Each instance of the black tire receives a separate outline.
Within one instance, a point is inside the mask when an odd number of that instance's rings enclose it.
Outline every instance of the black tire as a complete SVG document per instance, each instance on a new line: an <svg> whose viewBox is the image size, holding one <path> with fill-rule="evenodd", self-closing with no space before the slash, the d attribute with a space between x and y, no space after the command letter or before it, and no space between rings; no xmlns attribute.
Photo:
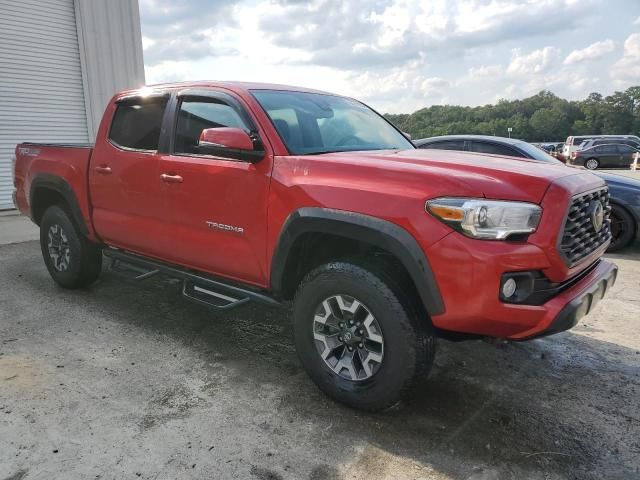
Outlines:
<svg viewBox="0 0 640 480"><path fill-rule="evenodd" d="M622 249L629 245L634 239L636 231L636 225L634 220L630 213L622 207L614 204L612 205L611 218L612 241L606 252L614 252Z"/></svg>
<svg viewBox="0 0 640 480"><path fill-rule="evenodd" d="M596 158L590 158L584 161L584 167L590 170L595 170L599 168L600 164L599 160Z"/></svg>
<svg viewBox="0 0 640 480"><path fill-rule="evenodd" d="M402 286L395 278L379 272L375 274L369 269L347 262L334 262L317 267L307 275L299 286L294 302L293 314L296 349L300 359L308 374L323 392L339 402L356 409L368 411L377 411L393 406L410 390L417 380L426 379L434 359L436 342L430 322L423 310L408 296L403 297ZM325 361L319 352L314 337L316 322L314 318L323 301L335 295L342 295L356 299L369 310L379 325L384 341L384 354L376 372L368 378L356 381L339 376Z"/></svg>
<svg viewBox="0 0 640 480"><path fill-rule="evenodd" d="M95 282L101 273L102 263L102 253L100 247L88 241L80 232L78 228L65 210L59 206L51 206L44 212L40 224L40 241L42 254L48 270L54 281L64 288L73 289L85 287ZM61 248L65 251L65 255L57 255L50 253L50 232L53 237L58 237L58 241L54 241L51 248L59 254ZM60 235L64 236L64 243L60 242ZM60 261L61 256L65 259ZM56 245L65 245L62 247Z"/></svg>

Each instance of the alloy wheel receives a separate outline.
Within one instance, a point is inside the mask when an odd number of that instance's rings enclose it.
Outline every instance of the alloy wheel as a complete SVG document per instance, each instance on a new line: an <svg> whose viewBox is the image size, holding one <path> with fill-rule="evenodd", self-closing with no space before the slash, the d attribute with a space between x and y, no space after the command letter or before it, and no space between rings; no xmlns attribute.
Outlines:
<svg viewBox="0 0 640 480"><path fill-rule="evenodd" d="M69 269L70 261L70 246L66 235L62 227L58 224L54 224L49 227L47 244L49 255L53 263L55 269L61 272L67 271Z"/></svg>
<svg viewBox="0 0 640 480"><path fill-rule="evenodd" d="M317 351L325 363L331 370L344 379L354 381L362 381L371 378L379 369L382 363L384 355L384 342L383 335L377 320L371 312L363 303L348 295L334 295L322 301L316 310L313 322L313 333Z"/></svg>

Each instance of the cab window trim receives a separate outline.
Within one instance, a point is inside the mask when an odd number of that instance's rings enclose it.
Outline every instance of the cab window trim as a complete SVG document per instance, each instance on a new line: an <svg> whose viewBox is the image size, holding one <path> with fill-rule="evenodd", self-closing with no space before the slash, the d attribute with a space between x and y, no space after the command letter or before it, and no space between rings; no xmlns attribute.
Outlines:
<svg viewBox="0 0 640 480"><path fill-rule="evenodd" d="M169 110L171 97L170 92L158 92L147 95L142 95L138 94L132 95L126 95L118 98L113 102L116 106L109 125L109 129L107 133L107 142L117 149L126 152L130 152L152 154L156 154L160 152L160 147L163 140L163 127ZM124 103L133 103L142 104L146 100L166 99L160 121L160 128L157 149L141 149L122 145L117 142L111 137L118 110Z"/></svg>
<svg viewBox="0 0 640 480"><path fill-rule="evenodd" d="M248 163L254 163L247 159L233 157L213 155L201 153L175 152L175 141L180 111L182 104L185 100L199 100L205 103L221 103L228 106L234 110L249 130L247 132L253 140L255 151L264 150L263 143L260 137L256 124L251 116L239 100L233 96L225 92L215 90L187 89L174 94L168 104L167 110L169 113L163 123L165 135L165 143L161 142L162 146L160 152L174 156L179 156Z"/></svg>

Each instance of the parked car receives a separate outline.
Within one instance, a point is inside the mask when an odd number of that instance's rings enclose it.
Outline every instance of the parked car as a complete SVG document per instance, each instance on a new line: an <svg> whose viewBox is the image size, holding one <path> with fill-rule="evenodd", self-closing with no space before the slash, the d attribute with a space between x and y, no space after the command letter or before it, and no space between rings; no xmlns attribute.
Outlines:
<svg viewBox="0 0 640 480"><path fill-rule="evenodd" d="M518 139L512 138L477 135L448 135L415 140L414 143L417 147L423 149L459 150L473 152L524 158L535 158L541 155L549 156L546 152L527 142Z"/></svg>
<svg viewBox="0 0 640 480"><path fill-rule="evenodd" d="M582 148L581 145L586 141L594 139L605 140L607 139L616 140L610 143L615 143L619 140L631 140L640 143L640 137L629 135L589 135L587 136L569 136L566 140L562 152L563 158L569 159L572 153Z"/></svg>
<svg viewBox="0 0 640 480"><path fill-rule="evenodd" d="M253 302L275 306L291 299L295 345L304 369L325 393L352 407L375 411L395 404L416 379L426 375L434 359L436 339L492 337L525 340L569 329L593 308L615 282L618 267L601 257L612 239L606 182L586 170L507 159L491 155L419 150L385 118L354 99L294 87L226 82L202 82L161 85L119 93L108 104L93 147L24 143L16 146L15 196L19 209L39 225L43 259L52 278L64 288L87 287L99 277L104 253L114 270L139 281L163 273L182 280L186 298L223 311Z"/></svg>
<svg viewBox="0 0 640 480"><path fill-rule="evenodd" d="M594 172L608 183L611 206L612 241L608 249L609 252L617 251L629 245L637 237L640 223L640 181L626 177L599 172ZM476 145L482 142L482 150L486 151L492 148L496 153L522 158L526 158L557 165L557 160L539 149L535 148L526 148L527 143L520 140L502 137L480 137L472 135L456 135L444 137L435 137L417 140L413 143L420 148L441 148L446 147L456 150L464 150L468 151L480 148Z"/></svg>
<svg viewBox="0 0 640 480"><path fill-rule="evenodd" d="M599 168L618 168L623 167L628 169L631 164L634 160L635 155L639 150L629 145L621 144L604 144L593 147L579 150L572 153L568 161L568 164L582 166L590 170L595 170Z"/></svg>
<svg viewBox="0 0 640 480"><path fill-rule="evenodd" d="M610 252L619 250L631 244L640 234L640 181L626 176L616 174L601 172L595 173L606 181L609 188L610 196L610 201L612 209L611 216L612 242L608 250Z"/></svg>
<svg viewBox="0 0 640 480"><path fill-rule="evenodd" d="M553 156L562 149L564 143L541 143L543 144L539 144L539 147L543 149L544 151Z"/></svg>
<svg viewBox="0 0 640 480"><path fill-rule="evenodd" d="M578 150L584 150L596 146L615 143L616 144L621 144L628 145L636 149L640 149L640 142L636 141L632 139L616 139L614 142L610 139L590 139L581 143Z"/></svg>

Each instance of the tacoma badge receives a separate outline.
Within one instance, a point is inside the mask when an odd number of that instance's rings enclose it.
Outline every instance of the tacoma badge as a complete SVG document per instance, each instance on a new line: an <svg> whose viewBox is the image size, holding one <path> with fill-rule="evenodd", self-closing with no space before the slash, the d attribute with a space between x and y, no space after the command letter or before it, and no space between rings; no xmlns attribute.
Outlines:
<svg viewBox="0 0 640 480"><path fill-rule="evenodd" d="M207 226L212 229L214 229L232 232L240 234L244 234L244 228L220 223L211 221L206 221Z"/></svg>

